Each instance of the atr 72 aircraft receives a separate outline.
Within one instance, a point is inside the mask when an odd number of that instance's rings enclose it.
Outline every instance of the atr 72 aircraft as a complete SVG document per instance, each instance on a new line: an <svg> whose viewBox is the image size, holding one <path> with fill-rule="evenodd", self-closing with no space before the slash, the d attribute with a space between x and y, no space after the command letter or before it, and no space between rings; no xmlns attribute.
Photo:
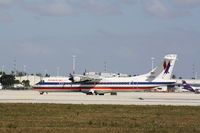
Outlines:
<svg viewBox="0 0 200 133"><path fill-rule="evenodd" d="M109 93L114 94L118 92L129 92L138 91L149 90L157 87L169 85L175 83L175 82L176 81L171 79L172 73L177 56L178 55L172 54L165 56L161 64L148 73L142 75L131 77L94 77L82 75L70 75L69 77L61 78L46 78L41 81L32 87L37 90L42 94L45 92L82 92L88 94L88 95L95 94L104 95L102 94Z"/></svg>

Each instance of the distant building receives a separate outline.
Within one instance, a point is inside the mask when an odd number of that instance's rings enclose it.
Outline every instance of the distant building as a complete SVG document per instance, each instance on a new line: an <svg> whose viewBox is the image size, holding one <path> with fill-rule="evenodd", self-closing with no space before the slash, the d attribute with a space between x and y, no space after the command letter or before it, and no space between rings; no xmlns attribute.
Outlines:
<svg viewBox="0 0 200 133"><path fill-rule="evenodd" d="M20 81L21 82L24 80L29 80L29 82L30 86L31 86L39 82L42 78L43 77L32 75L29 75L25 76L16 76L15 79Z"/></svg>
<svg viewBox="0 0 200 133"><path fill-rule="evenodd" d="M99 72L85 72L84 75L89 76L96 76L109 77L130 77L131 75L119 73L117 74L118 73L113 73Z"/></svg>

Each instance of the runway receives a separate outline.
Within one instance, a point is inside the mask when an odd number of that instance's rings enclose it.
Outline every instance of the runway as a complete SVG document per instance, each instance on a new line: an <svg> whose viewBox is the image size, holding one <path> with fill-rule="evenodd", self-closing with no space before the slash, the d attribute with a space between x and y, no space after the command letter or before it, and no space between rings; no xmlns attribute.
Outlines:
<svg viewBox="0 0 200 133"><path fill-rule="evenodd" d="M189 93L172 93L144 92L118 93L117 96L113 95L107 94L103 96L97 95L86 95L82 93L77 92L75 93L50 93L42 95L38 94L40 93L34 90L22 91L0 90L0 103L46 103L67 104L104 104L125 105L180 105L199 106L200 104L200 96L199 94Z"/></svg>

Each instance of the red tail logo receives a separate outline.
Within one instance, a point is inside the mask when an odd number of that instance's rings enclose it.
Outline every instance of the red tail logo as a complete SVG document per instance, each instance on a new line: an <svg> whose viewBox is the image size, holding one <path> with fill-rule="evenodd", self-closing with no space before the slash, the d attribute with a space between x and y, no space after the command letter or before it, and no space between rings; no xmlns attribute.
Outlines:
<svg viewBox="0 0 200 133"><path fill-rule="evenodd" d="M167 66L165 60L163 64L164 70L165 70Z"/></svg>

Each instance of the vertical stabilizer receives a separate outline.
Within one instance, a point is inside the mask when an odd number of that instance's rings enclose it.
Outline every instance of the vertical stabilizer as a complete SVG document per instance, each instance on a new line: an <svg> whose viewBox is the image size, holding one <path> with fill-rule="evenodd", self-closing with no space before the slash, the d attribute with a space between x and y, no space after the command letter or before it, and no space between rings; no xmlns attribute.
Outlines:
<svg viewBox="0 0 200 133"><path fill-rule="evenodd" d="M148 77L152 78L157 79L162 79L167 80L171 79L172 74L173 70L177 57L177 55L175 54L168 54L170 55L166 55L163 60L161 64L158 67L154 68L149 74L151 75Z"/></svg>

